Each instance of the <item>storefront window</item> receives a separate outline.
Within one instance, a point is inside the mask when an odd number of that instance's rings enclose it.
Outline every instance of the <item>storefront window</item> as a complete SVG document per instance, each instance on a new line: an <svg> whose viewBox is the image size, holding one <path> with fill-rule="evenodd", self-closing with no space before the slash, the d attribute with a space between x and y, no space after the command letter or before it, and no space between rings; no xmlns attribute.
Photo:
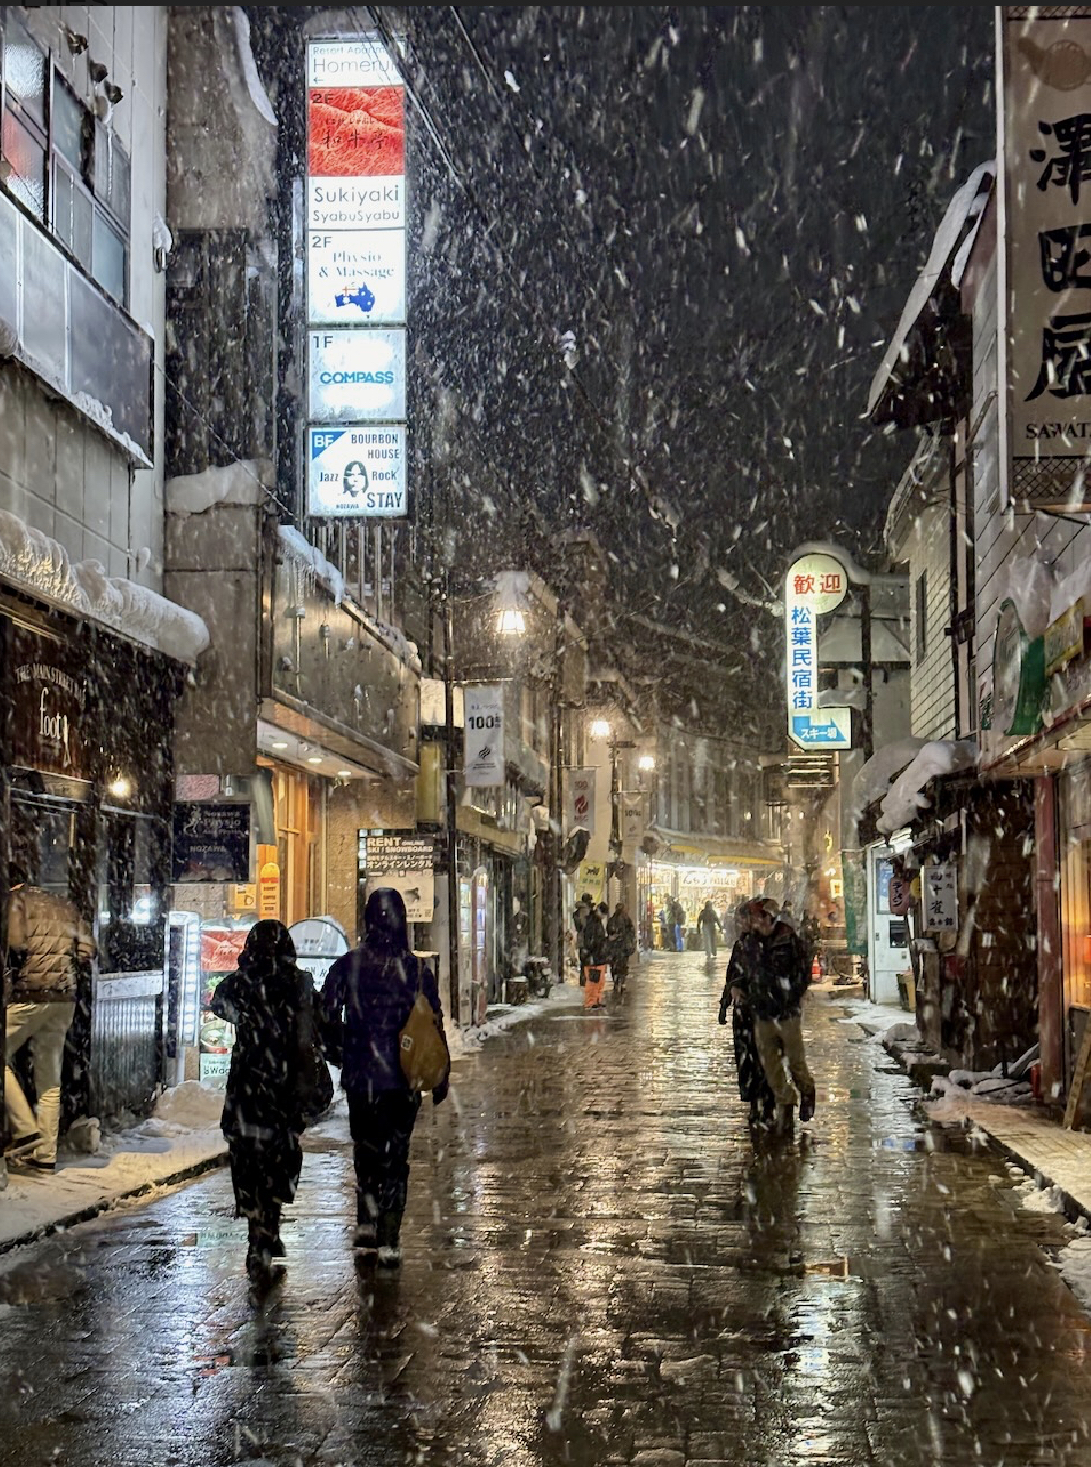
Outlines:
<svg viewBox="0 0 1091 1467"><path fill-rule="evenodd" d="M1088 765L1065 774L1061 782L1061 884L1063 961L1066 1010L1074 1007L1091 1009L1091 784L1088 779Z"/></svg>
<svg viewBox="0 0 1091 1467"><path fill-rule="evenodd" d="M164 822L152 817L108 810L101 815L97 877L98 963L101 971L109 973L152 971L162 966L164 953L164 920L163 893L168 831Z"/></svg>

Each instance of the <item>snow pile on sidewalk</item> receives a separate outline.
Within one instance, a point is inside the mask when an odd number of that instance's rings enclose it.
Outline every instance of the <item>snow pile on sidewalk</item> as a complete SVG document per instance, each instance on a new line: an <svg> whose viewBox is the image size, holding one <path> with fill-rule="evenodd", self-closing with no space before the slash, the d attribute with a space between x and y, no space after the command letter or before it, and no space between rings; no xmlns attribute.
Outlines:
<svg viewBox="0 0 1091 1467"><path fill-rule="evenodd" d="M477 1052L488 1039L505 1032L514 1026L559 1009L582 1006L582 994L577 984L554 985L548 998L540 998L517 1005L497 1005L490 1008L484 1024L468 1026L460 1031L447 1031L452 1060L457 1060L461 1055Z"/></svg>
<svg viewBox="0 0 1091 1467"><path fill-rule="evenodd" d="M29 1174L12 1167L0 1207L0 1246L49 1232L79 1217L92 1215L128 1197L136 1196L226 1155L226 1144L218 1127L224 1093L191 1081L162 1093L151 1117L104 1136L96 1154L77 1153L62 1144L57 1172L53 1174Z"/></svg>

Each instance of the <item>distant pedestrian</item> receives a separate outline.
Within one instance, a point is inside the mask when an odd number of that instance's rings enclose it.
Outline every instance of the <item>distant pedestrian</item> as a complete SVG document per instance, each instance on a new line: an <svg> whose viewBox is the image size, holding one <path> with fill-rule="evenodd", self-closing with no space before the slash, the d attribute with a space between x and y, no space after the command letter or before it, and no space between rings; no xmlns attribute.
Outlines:
<svg viewBox="0 0 1091 1467"><path fill-rule="evenodd" d="M79 963L94 957L95 947L88 924L68 898L29 883L27 868L19 861L12 861L9 868L10 888L7 964L11 976L6 1011L6 1058L4 1101L11 1141L8 1157L35 1172L56 1171L61 1102L61 1078L66 1035L74 1017ZM36 1105L32 1110L10 1064L11 1058L26 1045L32 1058Z"/></svg>
<svg viewBox="0 0 1091 1467"><path fill-rule="evenodd" d="M698 916L698 924L701 931L704 951L706 959L713 960L717 957L717 936L723 929L718 915L710 900L707 899Z"/></svg>
<svg viewBox="0 0 1091 1467"><path fill-rule="evenodd" d="M719 1007L719 1024L726 1024L728 1006L732 1008L733 1047L740 1098L749 1105L749 1122L771 1124L775 1117L775 1097L768 1083L758 1050L754 1029L754 1017L746 998L751 973L761 962L760 939L750 929L749 903L743 902L735 909L734 922L736 935L729 961Z"/></svg>
<svg viewBox="0 0 1091 1467"><path fill-rule="evenodd" d="M608 940L604 918L608 911L604 903L590 911L584 921L580 934L580 954L581 972L580 981L584 988L583 1008L588 1009L598 1009L604 1007L603 995L608 954Z"/></svg>
<svg viewBox="0 0 1091 1467"><path fill-rule="evenodd" d="M365 910L365 937L360 947L337 959L326 978L322 995L323 1033L330 1061L341 1066L341 1078L348 1102L357 1190L357 1222L353 1246L364 1253L376 1253L380 1266L396 1267L401 1262L400 1233L408 1194L410 1141L421 1103L421 1093L410 1088L400 1065L400 1034L420 990L443 1025L441 1003L433 971L409 950L406 908L399 891L381 887L369 895ZM447 1078L430 1092L435 1106L448 1095Z"/></svg>
<svg viewBox="0 0 1091 1467"><path fill-rule="evenodd" d="M673 921L669 899L661 909L658 917L660 929L660 942L662 951L673 950L674 946Z"/></svg>
<svg viewBox="0 0 1091 1467"><path fill-rule="evenodd" d="M810 1119L815 1110L815 1083L806 1061L799 1007L811 979L802 942L793 930L778 919L776 903L770 900L750 903L751 930L761 939L755 960L735 985L743 993L753 1013L756 1042L766 1077L776 1098L778 1130L790 1130L797 1086L800 1120Z"/></svg>
<svg viewBox="0 0 1091 1467"><path fill-rule="evenodd" d="M678 898L674 898L671 903L671 916L673 928L674 947L676 951L680 952L684 951L684 940L686 924L686 915L684 907Z"/></svg>
<svg viewBox="0 0 1091 1467"><path fill-rule="evenodd" d="M305 1126L305 1086L316 1029L316 998L312 976L297 965L295 945L287 928L277 920L263 919L249 929L236 969L215 988L210 1001L210 1010L236 1028L220 1126L228 1143L236 1216L248 1218L247 1273L256 1284L270 1279L274 1259L285 1257L280 1232L282 1206L294 1199L302 1164L300 1138Z"/></svg>
<svg viewBox="0 0 1091 1467"><path fill-rule="evenodd" d="M620 996L627 980L630 960L637 950L635 927L623 904L618 902L606 925L608 944L608 959L612 975L614 992Z"/></svg>

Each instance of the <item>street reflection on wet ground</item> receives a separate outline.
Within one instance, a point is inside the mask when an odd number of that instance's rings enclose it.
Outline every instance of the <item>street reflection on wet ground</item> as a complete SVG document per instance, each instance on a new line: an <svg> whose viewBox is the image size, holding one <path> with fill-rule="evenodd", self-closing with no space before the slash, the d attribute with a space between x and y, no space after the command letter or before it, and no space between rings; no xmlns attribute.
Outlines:
<svg viewBox="0 0 1091 1467"><path fill-rule="evenodd" d="M1091 1325L1048 1258L1067 1235L1062 1218L1020 1210L1000 1159L962 1134L927 1130L916 1116L913 1089L826 994L809 998L805 1017L809 1056L820 1086L817 1117L788 1140L750 1135L735 1086L729 1031L714 1022L722 977L695 955L653 956L632 979L623 1002L600 1014L564 1010L510 1031L458 1063L450 1102L420 1114L400 1273L353 1261L351 1151L342 1117L310 1134L299 1195L286 1223L287 1277L263 1302L250 1299L243 1273L244 1225L233 1220L229 1177L217 1172L142 1207L93 1222L0 1260L0 1462L78 1464L344 1463L636 1464L640 1467L913 1464L1091 1464L1087 1427Z"/></svg>

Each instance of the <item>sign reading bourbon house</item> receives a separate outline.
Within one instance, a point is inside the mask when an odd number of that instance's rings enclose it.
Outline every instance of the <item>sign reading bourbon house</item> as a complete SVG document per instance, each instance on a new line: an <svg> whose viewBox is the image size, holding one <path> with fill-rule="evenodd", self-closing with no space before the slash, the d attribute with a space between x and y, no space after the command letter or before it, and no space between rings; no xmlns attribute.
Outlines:
<svg viewBox="0 0 1091 1467"><path fill-rule="evenodd" d="M11 762L15 765L84 780L90 779L85 732L89 688L84 668L64 644L13 625L10 635L13 667L12 686Z"/></svg>
<svg viewBox="0 0 1091 1467"><path fill-rule="evenodd" d="M1003 292L1009 348L1007 383L1012 498L1042 505L1070 501L1074 481L1091 446L1091 167L1091 48L1088 44L1090 8L1001 7L1003 78L1007 289Z"/></svg>
<svg viewBox="0 0 1091 1467"><path fill-rule="evenodd" d="M307 513L318 518L403 518L409 513L406 455L406 255L405 88L399 71L380 37L357 33L350 37L311 40L307 52L308 346Z"/></svg>

